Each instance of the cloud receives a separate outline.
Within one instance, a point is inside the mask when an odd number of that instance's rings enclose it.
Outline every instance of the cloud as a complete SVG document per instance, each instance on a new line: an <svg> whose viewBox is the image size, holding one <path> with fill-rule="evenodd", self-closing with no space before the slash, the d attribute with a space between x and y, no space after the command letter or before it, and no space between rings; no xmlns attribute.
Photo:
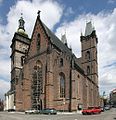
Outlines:
<svg viewBox="0 0 116 120"><path fill-rule="evenodd" d="M116 39L115 41L116 35L116 21L115 23L116 17L116 9L115 9L111 12L106 12L108 13L102 12L101 12L96 15L95 15L91 13L81 15L76 18L72 21L68 22L66 21L56 30L56 34L60 39L62 33L64 32L64 29L66 29L66 34L68 41L69 46L71 43L73 51L76 55L78 57L82 56L81 55L81 50L80 35L81 31L82 31L84 35L85 23L86 19L90 19L91 18L94 23L94 24L98 38L98 53L99 77L100 91L104 90L103 89L103 87L107 94L109 91L110 90L114 88L114 86L116 87L115 77L116 71L116 65L111 63L115 63L116 61L116 55L115 53L116 49L115 44L116 46ZM112 64L112 66L110 67L104 67L110 65Z"/></svg>
<svg viewBox="0 0 116 120"><path fill-rule="evenodd" d="M10 47L13 36L16 31L17 31L18 27L18 21L21 15L19 14L23 13L23 15L25 22L25 27L26 31L29 35L30 38L32 33L32 32L35 22L37 15L38 10L41 10L41 18L44 23L51 29L53 29L53 26L60 21L60 19L63 13L63 7L56 2L57 1L51 0L43 0L45 1L39 0L31 0L33 1L27 0L19 0L21 1L17 1L14 5L10 7L10 11L7 14L7 24L5 25L0 24L0 92L0 97L3 96L4 93L9 90L9 88L8 86L10 85L9 81L11 80L10 77L10 56L11 52ZM1 0L0 2L2 2ZM52 23L51 21L52 19Z"/></svg>
<svg viewBox="0 0 116 120"><path fill-rule="evenodd" d="M108 2L106 3L112 4L116 2L116 0L108 0Z"/></svg>
<svg viewBox="0 0 116 120"><path fill-rule="evenodd" d="M98 39L98 50L99 56L98 60L99 66L99 77L100 83L99 81L101 91L105 90L107 92L112 89L116 86L115 79L116 70L116 66L112 65L110 68L110 65L116 61L116 53L115 55L116 47L115 49L116 42L115 37L116 39L116 33L115 35L116 27L116 21L115 23L116 17L116 9L113 10L113 11L105 13L106 12L101 12L95 15L90 13L86 14L83 14L77 17L73 20L68 22L66 21L59 26L56 31L56 35L60 38L62 33L64 33L65 28L66 30L66 35L68 40L68 44L72 46L73 50L77 57L81 57L81 50L80 35L82 31L84 33L85 26L85 22L88 18L88 21L91 17L93 22L94 20L94 25L97 33ZM7 25L4 25L0 24L0 71L2 71L2 73L0 73L0 84L1 86L3 82L7 87L9 84L10 78L10 58L9 60L10 52L10 46L11 42L14 32L16 32L18 27L18 21L21 13L23 13L23 15L25 22L25 27L26 31L29 35L30 38L32 33L32 32L35 22L37 15L38 8L40 11L41 9L41 18L44 23L52 30L55 25L55 24L59 23L62 16L62 15L66 15L68 13L63 13L64 9L62 5L53 0L31 0L33 1L27 0L19 0L21 1L17 1L15 5L11 6L10 10L7 15ZM0 92L1 90L4 92L9 89L8 86L7 88L0 86ZM73 10L71 8L70 8L65 11L69 11L70 14L73 14Z"/></svg>
<svg viewBox="0 0 116 120"><path fill-rule="evenodd" d="M7 82L2 79L0 79L0 98L3 99L4 99L4 95L7 91L8 93L8 91L10 88L10 82Z"/></svg>
<svg viewBox="0 0 116 120"><path fill-rule="evenodd" d="M74 12L72 8L73 7L68 7L70 8L67 8L65 13L64 14L65 16L69 16L70 14L74 14Z"/></svg>
<svg viewBox="0 0 116 120"><path fill-rule="evenodd" d="M0 5L3 1L4 0L0 0Z"/></svg>

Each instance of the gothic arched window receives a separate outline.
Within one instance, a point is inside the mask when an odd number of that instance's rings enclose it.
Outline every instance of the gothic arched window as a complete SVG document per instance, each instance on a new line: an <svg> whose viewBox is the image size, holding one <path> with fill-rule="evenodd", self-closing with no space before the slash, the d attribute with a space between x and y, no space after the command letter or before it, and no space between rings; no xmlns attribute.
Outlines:
<svg viewBox="0 0 116 120"><path fill-rule="evenodd" d="M63 73L61 73L59 74L60 78L60 97L63 98L65 97L65 77Z"/></svg>
<svg viewBox="0 0 116 120"><path fill-rule="evenodd" d="M87 66L87 75L91 74L90 73L90 66Z"/></svg>
<svg viewBox="0 0 116 120"><path fill-rule="evenodd" d="M43 92L43 84L42 69L42 63L38 60L36 63L35 67L34 65L33 73L32 88L32 106L34 109L38 109L38 110L42 109L42 102L41 104L42 99L41 96Z"/></svg>
<svg viewBox="0 0 116 120"><path fill-rule="evenodd" d="M40 44L41 38L39 32L37 35L37 49L39 52L40 48Z"/></svg>
<svg viewBox="0 0 116 120"><path fill-rule="evenodd" d="M88 60L90 60L90 51L87 51L85 55L85 58Z"/></svg>

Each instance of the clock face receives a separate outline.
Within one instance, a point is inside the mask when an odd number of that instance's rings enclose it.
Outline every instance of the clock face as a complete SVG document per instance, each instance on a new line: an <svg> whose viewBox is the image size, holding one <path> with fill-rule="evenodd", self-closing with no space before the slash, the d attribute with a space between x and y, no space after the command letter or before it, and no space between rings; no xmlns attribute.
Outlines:
<svg viewBox="0 0 116 120"><path fill-rule="evenodd" d="M24 51L28 49L28 45L25 44L20 42L17 42L16 45L16 49L22 52L26 52Z"/></svg>

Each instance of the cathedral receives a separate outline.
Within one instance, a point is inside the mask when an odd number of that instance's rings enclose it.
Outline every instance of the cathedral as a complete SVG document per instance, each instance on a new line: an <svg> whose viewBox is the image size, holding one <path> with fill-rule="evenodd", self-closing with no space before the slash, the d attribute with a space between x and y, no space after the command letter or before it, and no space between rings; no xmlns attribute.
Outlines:
<svg viewBox="0 0 116 120"><path fill-rule="evenodd" d="M19 26L17 32L15 32L12 40L11 49L11 87L9 91L5 95L6 106L5 108L6 110L10 109L14 109L17 111L24 111L28 109L32 108L40 110L46 108L54 108L59 111L71 111L69 112L80 110L83 108L86 108L90 106L99 106L99 95L98 76L98 72L97 49L97 45L98 41L95 29L92 25L91 21L86 23L86 26L84 35L81 34L80 38L81 46L81 57L79 58L76 57L71 48L69 48L67 43L66 34L62 35L61 40L44 24L40 17L40 12L39 10L36 20L35 24L31 38L29 38L24 26L25 22L22 16L19 20Z"/></svg>

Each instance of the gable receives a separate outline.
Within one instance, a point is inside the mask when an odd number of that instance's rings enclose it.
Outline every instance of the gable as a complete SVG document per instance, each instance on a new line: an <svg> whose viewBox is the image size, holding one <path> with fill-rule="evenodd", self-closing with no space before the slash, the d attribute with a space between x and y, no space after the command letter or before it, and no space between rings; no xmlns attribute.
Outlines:
<svg viewBox="0 0 116 120"><path fill-rule="evenodd" d="M47 34L46 34L44 29L41 23L40 19L38 19L38 16L36 20L36 21L32 35L31 42L28 53L28 56L29 58L34 56L47 50L48 38Z"/></svg>

